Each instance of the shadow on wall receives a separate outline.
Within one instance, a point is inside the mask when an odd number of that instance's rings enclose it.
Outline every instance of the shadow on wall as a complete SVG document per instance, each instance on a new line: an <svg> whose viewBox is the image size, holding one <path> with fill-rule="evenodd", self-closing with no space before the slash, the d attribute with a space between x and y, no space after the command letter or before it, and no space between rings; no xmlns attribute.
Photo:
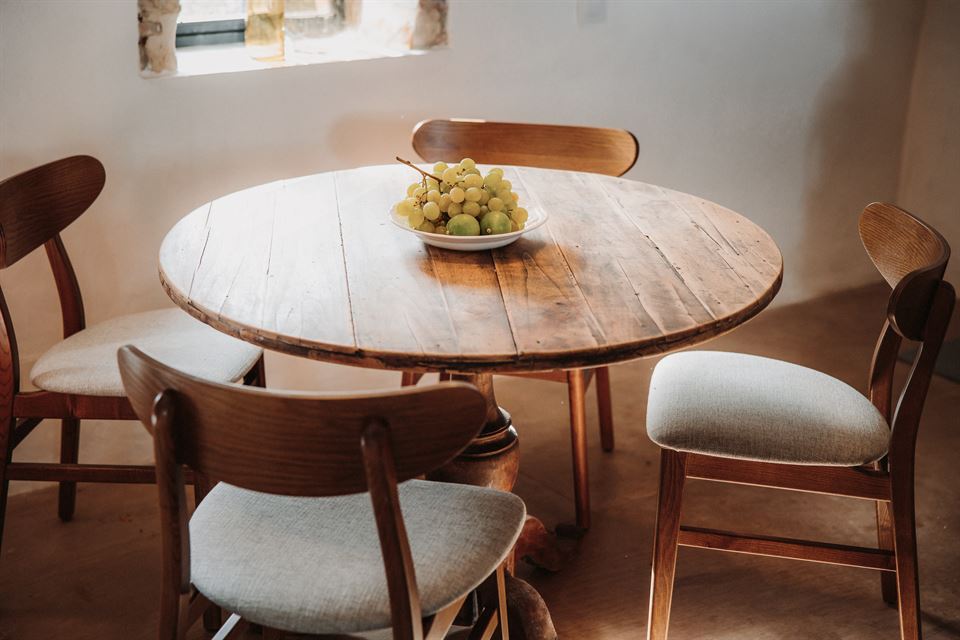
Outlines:
<svg viewBox="0 0 960 640"><path fill-rule="evenodd" d="M902 3L895 12L886 3L859 3L860 10L855 20L848 25L846 42L855 52L850 63L836 69L821 89L812 129L814 133L807 150L805 226L799 245L804 251L804 259L786 269L796 269L795 280L805 282L813 293L824 293L842 288L851 282L865 282L874 274L873 267L861 249L857 228L859 213L872 201L892 201L896 199L902 146L909 95L899 89L910 85L923 11L923 3ZM891 41L910 42L910 56L889 45ZM832 257L831 263L823 264L826 257Z"/></svg>

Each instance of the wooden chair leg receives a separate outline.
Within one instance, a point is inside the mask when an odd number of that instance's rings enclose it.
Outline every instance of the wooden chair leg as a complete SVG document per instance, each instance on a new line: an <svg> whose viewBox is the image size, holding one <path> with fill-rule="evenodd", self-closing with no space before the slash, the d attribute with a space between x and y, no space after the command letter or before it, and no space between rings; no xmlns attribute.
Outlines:
<svg viewBox="0 0 960 640"><path fill-rule="evenodd" d="M7 467L11 461L13 448L12 444L13 430L16 420L10 419L0 421L0 430L0 550L2 550L2 544L6 510L7 498L9 490L9 480L7 476Z"/></svg>
<svg viewBox="0 0 960 640"><path fill-rule="evenodd" d="M507 598L505 577L506 563L504 563L497 569L496 578L498 602L499 634L501 640L509 640L509 628Z"/></svg>
<svg viewBox="0 0 960 640"><path fill-rule="evenodd" d="M876 501L876 515L878 534L878 548L893 551L894 545L893 517L890 503L886 501ZM880 572L881 590L883 600L890 605L898 606L898 596L896 574L889 572Z"/></svg>
<svg viewBox="0 0 960 640"><path fill-rule="evenodd" d="M651 576L650 598L647 631L647 640L666 640L668 631L678 547L682 497L685 478L685 464L686 454L664 449L661 453L658 505Z"/></svg>
<svg viewBox="0 0 960 640"><path fill-rule="evenodd" d="M586 390L583 370L569 370L567 374L572 450L576 523L579 528L586 530L590 528L590 506L587 446L585 397Z"/></svg>
<svg viewBox="0 0 960 640"><path fill-rule="evenodd" d="M202 615L204 629L211 634L215 634L221 627L223 623L223 617L221 607L211 604L204 611ZM199 505L214 486L214 483L206 475L194 472L194 485L193 486L195 501L195 505Z"/></svg>
<svg viewBox="0 0 960 640"><path fill-rule="evenodd" d="M609 452L614 449L614 431L612 409L612 400L608 367L595 368L596 383L596 392L598 408L601 445L604 451Z"/></svg>
<svg viewBox="0 0 960 640"><path fill-rule="evenodd" d="M415 386L420 380L424 374L420 373L403 371L402 373L401 386L405 387L410 386Z"/></svg>
<svg viewBox="0 0 960 640"><path fill-rule="evenodd" d="M80 420L69 418L61 420L61 440L60 463L73 464L78 463L80 429ZM65 522L70 521L73 517L75 510L77 482L59 482L58 514L60 519Z"/></svg>
<svg viewBox="0 0 960 640"><path fill-rule="evenodd" d="M919 583L915 523L914 481L912 464L899 465L891 462L892 507L897 586L898 590L901 636L901 640L921 640L921 633Z"/></svg>

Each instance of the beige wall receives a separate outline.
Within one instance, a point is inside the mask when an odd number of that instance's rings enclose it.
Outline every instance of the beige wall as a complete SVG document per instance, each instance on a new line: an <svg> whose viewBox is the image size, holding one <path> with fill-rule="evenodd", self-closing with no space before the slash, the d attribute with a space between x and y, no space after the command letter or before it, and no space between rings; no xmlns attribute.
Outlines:
<svg viewBox="0 0 960 640"><path fill-rule="evenodd" d="M948 269L948 277L956 286L960 286L960 168L960 3L956 0L929 0L924 17L912 85L903 150L898 202L938 228L952 245L955 257Z"/></svg>
<svg viewBox="0 0 960 640"><path fill-rule="evenodd" d="M876 278L856 239L856 215L866 202L896 198L906 110L923 7L913 0L754 2L607 2L602 24L578 25L576 2L517 2L491 9L488 2L453 1L450 13L451 48L419 56L200 77L144 80L137 74L136 3L91 0L86 2L5 0L0 3L0 176L75 152L96 155L107 165L107 188L90 212L64 232L85 293L89 321L168 304L156 281L156 251L165 232L188 210L220 194L280 177L388 161L397 153L412 156L408 132L419 119L445 115L625 127L640 139L640 160L628 176L702 195L740 211L768 230L784 250L786 274L780 301L799 300ZM54 290L39 254L0 274L20 334L23 359L28 366L58 335ZM312 386L336 382L335 371L312 364L273 361L270 371L274 384ZM122 439L98 432L82 451L93 458L112 442L135 459L149 459L149 446L141 436ZM27 442L33 449L52 455L52 428L49 441ZM394 379L371 373L371 385Z"/></svg>

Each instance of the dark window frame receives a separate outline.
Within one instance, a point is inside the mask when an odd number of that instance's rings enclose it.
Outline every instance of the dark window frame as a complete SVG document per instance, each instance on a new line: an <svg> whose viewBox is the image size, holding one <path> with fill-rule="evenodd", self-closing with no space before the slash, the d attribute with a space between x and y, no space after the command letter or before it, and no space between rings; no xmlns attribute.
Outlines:
<svg viewBox="0 0 960 640"><path fill-rule="evenodd" d="M209 45L243 43L246 25L246 19L220 20L196 22L182 22L177 24L176 41L176 48L203 45Z"/></svg>

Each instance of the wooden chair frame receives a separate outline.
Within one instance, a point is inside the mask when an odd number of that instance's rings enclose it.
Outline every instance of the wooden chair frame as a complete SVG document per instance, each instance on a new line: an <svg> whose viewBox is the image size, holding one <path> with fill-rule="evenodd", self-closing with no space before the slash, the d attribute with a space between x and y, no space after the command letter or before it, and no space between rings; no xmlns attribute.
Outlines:
<svg viewBox="0 0 960 640"><path fill-rule="evenodd" d="M922 410L936 361L957 298L953 286L942 280L951 248L938 232L910 214L892 205L873 203L865 209L860 220L860 234L868 254L892 288L885 321L873 357L869 379L869 398L891 426L889 454L875 464L852 468L780 464L739 460L663 449L661 453L660 485L653 559L647 639L665 640L667 636L678 545L874 569L880 571L883 600L899 607L901 637L905 640L920 640L921 631L914 495L915 446ZM681 507L684 483L689 478L827 494L875 501L878 533L878 548L866 548L785 538L750 535L681 525ZM921 343L893 412L894 371L902 339Z"/></svg>
<svg viewBox="0 0 960 640"><path fill-rule="evenodd" d="M620 177L632 168L638 156L638 143L632 133L621 129L449 119L437 119L419 122L413 130L412 143L414 149L423 160L430 162L453 159L452 155L469 156L479 163L502 164L592 172ZM610 452L614 449L614 432L609 367L601 366L595 368L524 373L504 373L508 375L566 383L568 390L576 517L577 528L584 531L590 528L590 508L585 397L591 382L595 376L601 444L603 451ZM402 378L402 386L415 385L424 374L405 372Z"/></svg>
<svg viewBox="0 0 960 640"><path fill-rule="evenodd" d="M189 506L184 491L186 468L205 478L264 493L320 497L369 491L382 552L395 640L440 640L450 628L466 596L431 616L422 616L414 566L399 502L398 483L424 474L449 461L475 437L486 420L485 398L470 384L447 383L416 390L352 395L283 393L211 383L171 369L132 347L122 347L119 356L122 375L135 412L154 434L163 550L160 639L183 640L188 629L212 605L190 582ZM498 627L504 640L508 637L503 563L478 589L483 607L471 638L489 639ZM236 638L248 624L233 613L215 637ZM282 630L265 629L264 638L279 638L286 634Z"/></svg>
<svg viewBox="0 0 960 640"><path fill-rule="evenodd" d="M16 337L11 316L4 295L0 292L0 478L0 543L2 538L9 484L10 480L59 482L58 514L62 521L70 521L75 511L77 482L134 483L153 483L156 479L154 467L141 465L78 464L80 422L84 419L111 420L137 420L127 398L66 394L40 390L21 392L21 372ZM0 182L0 269L8 268L42 244L48 257L57 289L65 339L85 328L85 313L78 280L59 233L91 206L103 188L106 174L101 163L90 156L73 156L41 166ZM45 419L61 419L60 463L12 462L13 451ZM265 381L262 357L244 379L245 384L263 386Z"/></svg>

